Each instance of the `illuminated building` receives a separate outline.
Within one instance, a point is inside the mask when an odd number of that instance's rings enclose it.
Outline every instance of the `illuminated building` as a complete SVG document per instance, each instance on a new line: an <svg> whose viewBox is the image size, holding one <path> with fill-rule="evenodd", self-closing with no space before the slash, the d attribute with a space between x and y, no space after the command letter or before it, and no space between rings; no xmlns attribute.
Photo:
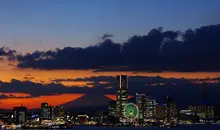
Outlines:
<svg viewBox="0 0 220 130"><path fill-rule="evenodd" d="M206 90L206 88L205 84L202 84L201 93L202 101L202 105L197 105L191 106L193 105L189 106L189 108L188 109L192 111L194 113L201 119L212 119L216 116L214 114L215 110L215 107L213 106L207 105L206 99L207 97L206 92L205 88Z"/></svg>
<svg viewBox="0 0 220 130"><path fill-rule="evenodd" d="M56 108L52 106L49 106L50 115L50 119L54 120L55 118L54 109Z"/></svg>
<svg viewBox="0 0 220 130"><path fill-rule="evenodd" d="M185 110L180 110L180 112L178 116L178 120L180 124L191 124L199 121L199 119L196 115L195 117L195 113L191 110L187 110L189 109Z"/></svg>
<svg viewBox="0 0 220 130"><path fill-rule="evenodd" d="M177 124L177 123L178 119L177 121L178 111L176 105L176 104L175 100L172 99L168 97L166 98L167 110L167 121L168 123L173 125Z"/></svg>
<svg viewBox="0 0 220 130"><path fill-rule="evenodd" d="M110 101L109 104L108 108L109 112L108 115L111 116L115 116L116 112L115 114L116 106L116 105L115 101Z"/></svg>
<svg viewBox="0 0 220 130"><path fill-rule="evenodd" d="M124 110L125 105L128 103L128 79L127 75L117 75L116 92L116 117L118 117L122 119L123 118L124 118L123 112Z"/></svg>
<svg viewBox="0 0 220 130"><path fill-rule="evenodd" d="M136 105L138 106L139 110L139 117L137 118L141 119L145 118L146 112L146 101L147 99L146 94L140 94L136 93Z"/></svg>
<svg viewBox="0 0 220 130"><path fill-rule="evenodd" d="M155 99L151 99L150 97L146 96L146 94L140 94L136 93L136 105L138 106L139 110L139 119L153 119L155 117L156 111L156 106L157 104Z"/></svg>
<svg viewBox="0 0 220 130"><path fill-rule="evenodd" d="M13 118L15 119L15 123L18 124L19 124L23 123L27 121L27 108L24 106L20 106L18 107L14 107L13 110Z"/></svg>
<svg viewBox="0 0 220 130"><path fill-rule="evenodd" d="M78 115L78 119L80 124L88 124L88 118L90 118L86 115Z"/></svg>
<svg viewBox="0 0 220 130"><path fill-rule="evenodd" d="M156 106L157 104L155 99L147 98L146 101L146 110L145 117L148 119L153 119L155 117L156 111Z"/></svg>
<svg viewBox="0 0 220 130"><path fill-rule="evenodd" d="M50 120L51 118L51 107L48 106L48 103L41 103L41 116L40 114L41 120Z"/></svg>
<svg viewBox="0 0 220 130"><path fill-rule="evenodd" d="M214 106L200 105L194 106L190 105L188 109L190 110L198 116L199 116L200 119L213 119L215 117L214 112L215 110Z"/></svg>
<svg viewBox="0 0 220 130"><path fill-rule="evenodd" d="M193 115L193 114L192 110L182 110L181 109L180 114L185 115L189 115L187 116Z"/></svg>
<svg viewBox="0 0 220 130"><path fill-rule="evenodd" d="M57 105L59 106L55 106L54 109L53 113L54 113L55 118L63 118L64 116L64 107L61 105Z"/></svg>
<svg viewBox="0 0 220 130"><path fill-rule="evenodd" d="M167 108L166 104L157 104L156 107L156 111L155 118L158 120L164 120L166 117L167 112Z"/></svg>

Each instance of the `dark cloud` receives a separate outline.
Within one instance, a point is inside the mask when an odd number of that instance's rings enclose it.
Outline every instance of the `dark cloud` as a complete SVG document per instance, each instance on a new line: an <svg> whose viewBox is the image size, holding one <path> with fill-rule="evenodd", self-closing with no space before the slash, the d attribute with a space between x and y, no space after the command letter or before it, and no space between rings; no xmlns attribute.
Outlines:
<svg viewBox="0 0 220 130"><path fill-rule="evenodd" d="M145 93L155 99L160 103L165 103L165 97L168 96L173 97L177 102L179 106L185 106L191 104L200 104L202 100L201 87L202 89L202 83L207 80L220 80L219 78L211 79L186 79L182 78L178 79L174 78L163 78L159 76L154 77L140 76L130 76L128 81L129 91L129 95L135 96L136 93ZM103 94L115 94L116 90L116 78L109 76L101 76L97 77L92 77L72 79L56 79L51 81L57 82L62 81L89 81L93 82L94 87L90 88L86 86L84 87L78 86L80 87L67 87L61 84L49 83L51 84L36 83L29 81L20 81L15 79L10 82L0 82L0 92L5 93L26 93L31 95L31 97L35 97L43 95L51 95L55 93L57 94L68 93L82 93L86 94L86 99L94 99L95 103L98 98L103 98ZM220 104L219 100L220 96L219 94L220 88L219 89L220 82L213 83L206 83L206 90L205 90L207 98L207 103L212 104ZM103 101L104 102L98 102L102 105L108 103ZM193 82L195 81L201 81L200 84ZM8 98L3 95L2 94L3 98ZM69 103L72 104L77 105L77 103ZM81 104L85 106L86 104ZM91 100L92 104L93 100ZM86 100L85 103L88 101Z"/></svg>
<svg viewBox="0 0 220 130"><path fill-rule="evenodd" d="M176 71L220 71L220 62L219 58L220 52L220 25L212 25L210 26L204 26L200 28L194 30L190 29L184 32L176 31L163 31L162 27L156 29L152 29L147 35L140 36L136 35L132 37L122 44L114 43L111 39L107 39L113 35L105 34L103 37L105 40L101 43L94 46L90 46L85 48L77 48L67 47L63 49L57 49L54 51L49 50L44 52L36 51L30 54L16 56L19 62L18 67L23 68L46 69L94 69L97 71L116 71L120 70L129 71ZM0 51L0 54L4 55L4 52Z"/></svg>
<svg viewBox="0 0 220 130"><path fill-rule="evenodd" d="M35 83L31 81L21 81L14 79L10 81L12 82L1 82L0 80L0 92L5 93L25 93L29 94L33 96L50 95L55 93L59 94L66 93L87 93L91 92L96 89L95 88L93 89L86 87L80 87L82 86L76 87L67 87L61 84L57 84L51 83L49 84Z"/></svg>
<svg viewBox="0 0 220 130"><path fill-rule="evenodd" d="M110 34L106 34L108 33L104 34L102 37L102 40L105 40L113 37L115 35Z"/></svg>
<svg viewBox="0 0 220 130"><path fill-rule="evenodd" d="M11 49L7 47L1 47L0 50L0 60L4 60L2 57L6 56L8 59L9 60L16 60L16 51Z"/></svg>
<svg viewBox="0 0 220 130"><path fill-rule="evenodd" d="M3 48L0 48L0 56L4 56L8 54L7 53L5 50L5 47L1 47Z"/></svg>

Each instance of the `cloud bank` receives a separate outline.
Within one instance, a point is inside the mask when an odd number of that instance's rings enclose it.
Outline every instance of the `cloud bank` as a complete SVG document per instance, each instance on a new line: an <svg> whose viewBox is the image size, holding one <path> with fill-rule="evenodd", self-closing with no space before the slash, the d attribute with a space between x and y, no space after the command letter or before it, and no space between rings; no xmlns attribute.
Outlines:
<svg viewBox="0 0 220 130"><path fill-rule="evenodd" d="M35 51L35 52L23 55L17 55L9 59L16 58L19 62L18 67L21 68L48 69L94 69L98 71L110 70L115 71L113 70L156 71L193 71L220 71L220 62L219 58L220 54L220 25L210 25L201 27L194 30L190 29L184 32L176 31L163 31L163 28L159 28L153 29L146 35L141 36L137 35L133 36L124 43L119 44L114 42L110 39L113 35L109 34L106 34L102 37L104 41L102 43L84 48L78 48L66 47L63 49L57 49L54 51L51 50L47 51ZM6 55L6 54L1 47L0 51L0 55Z"/></svg>
<svg viewBox="0 0 220 130"><path fill-rule="evenodd" d="M128 94L134 97L136 93L145 93L153 98L155 98L158 102L163 103L165 102L165 97L168 96L173 97L177 102L179 106L183 105L196 104L200 104L202 100L202 96L201 92L202 84L196 81L217 81L215 82L211 82L205 83L206 87L205 91L207 96L207 104L218 104L220 103L219 99L220 97L219 93L220 89L218 86L220 85L220 78L208 79L188 79L180 78L182 79L170 78L163 78L158 76L154 77L140 76L129 76L129 82L128 80L129 89ZM4 99L4 100L13 98L13 100L24 98L24 99L28 100L28 98L36 98L44 96L53 96L65 94L85 94L87 98L91 99L91 102L96 102L95 99L103 99L104 95L115 94L116 90L116 81L115 77L109 76L100 76L96 77L92 77L71 79L57 79L53 81L88 81L93 82L94 87L88 87L90 83L88 85L76 87L77 86L70 87L65 86L61 84L56 84L52 83L48 84L35 83L30 81L20 81L15 79L10 82L0 82L0 90L1 94L0 101ZM88 106L87 101L80 103L84 106ZM100 102L99 101L100 105L108 103L103 101L104 102Z"/></svg>

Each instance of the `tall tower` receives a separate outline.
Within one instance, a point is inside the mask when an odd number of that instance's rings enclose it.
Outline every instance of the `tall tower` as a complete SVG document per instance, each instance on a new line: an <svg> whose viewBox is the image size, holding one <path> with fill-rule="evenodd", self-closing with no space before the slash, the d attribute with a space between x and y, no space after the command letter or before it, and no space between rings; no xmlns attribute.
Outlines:
<svg viewBox="0 0 220 130"><path fill-rule="evenodd" d="M166 97L167 111L167 122L171 124L172 125L176 125L178 123L177 119L177 115L178 113L175 100L169 97Z"/></svg>
<svg viewBox="0 0 220 130"><path fill-rule="evenodd" d="M128 79L127 75L117 75L116 80L117 78L116 87L116 117L122 118L124 117L123 114L125 105L128 103Z"/></svg>
<svg viewBox="0 0 220 130"><path fill-rule="evenodd" d="M42 120L46 120L51 119L50 111L50 107L49 107L48 103L41 103L41 118Z"/></svg>
<svg viewBox="0 0 220 130"><path fill-rule="evenodd" d="M54 107L54 116L59 119L64 118L64 107L62 105L58 105Z"/></svg>
<svg viewBox="0 0 220 130"><path fill-rule="evenodd" d="M201 91L202 95L202 105L204 108L205 113L204 111L205 115L204 119L205 117L205 120L208 116L208 112L206 98L206 89L205 91L206 87L205 89L205 83L203 83L202 86L202 93Z"/></svg>
<svg viewBox="0 0 220 130"><path fill-rule="evenodd" d="M20 107L14 107L13 110L14 114L13 114L15 121L16 124L20 124L26 122L27 120L27 107L23 106L18 106Z"/></svg>
<svg viewBox="0 0 220 130"><path fill-rule="evenodd" d="M156 100L151 98L152 97L147 97L146 100L146 108L145 117L148 119L153 119L155 117L156 111L156 106L157 104Z"/></svg>
<svg viewBox="0 0 220 130"><path fill-rule="evenodd" d="M145 115L146 111L146 102L147 98L146 94L142 94L136 93L136 105L138 106L139 110L139 119L143 119L144 118L146 114Z"/></svg>
<svg viewBox="0 0 220 130"><path fill-rule="evenodd" d="M115 111L116 109L116 105L115 101L110 101L109 104L108 108L109 112L108 115L111 116L115 116L116 115Z"/></svg>

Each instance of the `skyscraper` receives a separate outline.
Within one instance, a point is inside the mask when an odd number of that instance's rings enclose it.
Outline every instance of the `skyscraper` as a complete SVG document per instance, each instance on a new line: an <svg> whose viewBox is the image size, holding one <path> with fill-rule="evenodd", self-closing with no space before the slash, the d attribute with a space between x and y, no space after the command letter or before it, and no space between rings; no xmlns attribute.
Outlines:
<svg viewBox="0 0 220 130"><path fill-rule="evenodd" d="M111 116L115 116L116 112L115 114L116 106L115 101L110 101L109 104L108 108L109 112L108 115Z"/></svg>
<svg viewBox="0 0 220 130"><path fill-rule="evenodd" d="M208 113L208 111L206 97L206 89L205 91L206 87L204 82L202 85L202 93L201 91L202 95L201 94L202 98L202 104L205 110L205 117L204 118L206 119L208 115L207 111Z"/></svg>
<svg viewBox="0 0 220 130"><path fill-rule="evenodd" d="M14 114L13 112L13 116L15 120L16 125L17 124L20 124L26 122L27 120L27 107L23 106L18 106L20 107L14 107L13 110Z"/></svg>
<svg viewBox="0 0 220 130"><path fill-rule="evenodd" d="M54 114L55 118L61 118L59 119L64 118L64 107L62 105L58 105L54 107Z"/></svg>
<svg viewBox="0 0 220 130"><path fill-rule="evenodd" d="M177 109L175 100L172 99L168 97L166 97L167 111L167 122L173 125L176 125L177 123L177 118L178 110Z"/></svg>
<svg viewBox="0 0 220 130"><path fill-rule="evenodd" d="M166 118L167 112L167 108L166 104L157 104L156 107L156 111L155 118L158 120L164 120Z"/></svg>
<svg viewBox="0 0 220 130"><path fill-rule="evenodd" d="M146 94L140 94L136 93L136 105L138 106L139 110L139 119L144 119L146 114L146 102L147 98Z"/></svg>
<svg viewBox="0 0 220 130"><path fill-rule="evenodd" d="M48 106L48 103L41 103L41 119L43 120L47 120L51 119L51 107Z"/></svg>
<svg viewBox="0 0 220 130"><path fill-rule="evenodd" d="M116 117L122 118L124 117L123 114L125 105L128 103L128 79L127 75L117 75L116 90L117 88L116 93Z"/></svg>
<svg viewBox="0 0 220 130"><path fill-rule="evenodd" d="M50 119L55 120L55 112L54 114L55 107L53 106L49 106L50 118Z"/></svg>
<svg viewBox="0 0 220 130"><path fill-rule="evenodd" d="M156 111L156 107L157 103L155 99L151 99L149 96L147 99L146 97L146 110L145 117L148 119L153 119L155 117Z"/></svg>
<svg viewBox="0 0 220 130"><path fill-rule="evenodd" d="M187 108L190 110L194 113L200 118L204 120L209 119L213 119L216 113L215 112L215 107L213 106L195 105L196 106L191 105Z"/></svg>

